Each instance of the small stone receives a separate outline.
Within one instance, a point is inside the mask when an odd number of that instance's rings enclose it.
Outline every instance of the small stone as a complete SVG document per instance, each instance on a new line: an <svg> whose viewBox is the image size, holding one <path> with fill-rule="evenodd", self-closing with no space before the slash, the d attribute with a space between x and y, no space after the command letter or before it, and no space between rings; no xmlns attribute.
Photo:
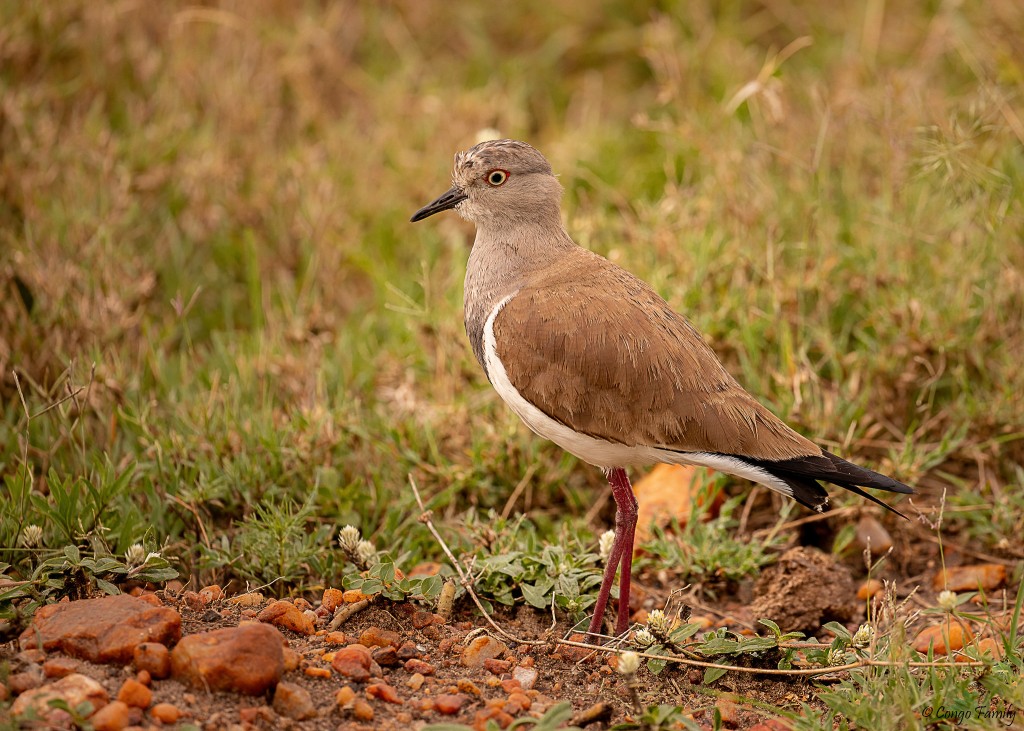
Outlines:
<svg viewBox="0 0 1024 731"><path fill-rule="evenodd" d="M477 697L481 697L481 692L478 686L476 686L470 679L459 679L457 682L457 687L459 691L468 695Z"/></svg>
<svg viewBox="0 0 1024 731"><path fill-rule="evenodd" d="M199 596L203 599L205 604L208 604L222 599L224 595L222 588L218 585L210 585L199 590Z"/></svg>
<svg viewBox="0 0 1024 731"><path fill-rule="evenodd" d="M343 601L346 603L354 603L371 598L357 589L343 591Z"/></svg>
<svg viewBox="0 0 1024 731"><path fill-rule="evenodd" d="M418 673L424 675L433 675L436 671L435 666L419 659L414 658L409 660L405 663L404 668L407 672L414 673Z"/></svg>
<svg viewBox="0 0 1024 731"><path fill-rule="evenodd" d="M264 722L265 725L271 725L278 720L277 714L267 705L254 706L240 709L239 714L240 719L244 724L255 725L260 722Z"/></svg>
<svg viewBox="0 0 1024 731"><path fill-rule="evenodd" d="M309 692L303 688L295 684L287 682L280 682L276 687L273 700L273 709L282 716L296 720L306 720L316 716L317 712Z"/></svg>
<svg viewBox="0 0 1024 731"><path fill-rule="evenodd" d="M304 669L304 674L309 677L322 678L331 678L331 672L329 668L317 666L309 666Z"/></svg>
<svg viewBox="0 0 1024 731"><path fill-rule="evenodd" d="M304 635L311 635L315 630L313 623L301 610L292 603L282 600L278 600L265 607L257 616L258 621L271 624L291 630Z"/></svg>
<svg viewBox="0 0 1024 731"><path fill-rule="evenodd" d="M414 642L406 641L398 648L398 655L399 659L404 660L415 658L419 658L421 653Z"/></svg>
<svg viewBox="0 0 1024 731"><path fill-rule="evenodd" d="M334 588L327 588L324 592L321 603L321 606L328 612L333 614L336 609L344 603L344 594L341 590Z"/></svg>
<svg viewBox="0 0 1024 731"><path fill-rule="evenodd" d="M506 706L508 711L518 713L527 711L531 708L532 702L528 695L524 693L518 692L509 694ZM512 706L512 708L508 708L508 706Z"/></svg>
<svg viewBox="0 0 1024 731"><path fill-rule="evenodd" d="M407 680L406 685L414 691L418 691L425 681L425 678L423 674L416 672Z"/></svg>
<svg viewBox="0 0 1024 731"><path fill-rule="evenodd" d="M178 707L170 703L159 703L150 708L150 715L156 720L166 724L172 724L177 722L184 714Z"/></svg>
<svg viewBox="0 0 1024 731"><path fill-rule="evenodd" d="M327 634L324 639L327 644L344 645L348 641L346 636L343 632L333 631Z"/></svg>
<svg viewBox="0 0 1024 731"><path fill-rule="evenodd" d="M410 569L409 578L436 576L440 571L442 567L440 563L434 562L423 562Z"/></svg>
<svg viewBox="0 0 1024 731"><path fill-rule="evenodd" d="M403 702L394 688L386 683L381 682L372 684L366 688L366 693L368 697L378 698L388 703L397 704L402 704Z"/></svg>
<svg viewBox="0 0 1024 731"><path fill-rule="evenodd" d="M176 610L166 607L155 607L140 599L125 594L43 606L35 614L32 625L21 635L20 641L22 648L35 647L39 641L45 651L59 650L66 654L93 662L127 664L132 660L134 648L141 642L151 641L175 643L181 636L181 618Z"/></svg>
<svg viewBox="0 0 1024 731"><path fill-rule="evenodd" d="M80 673L74 673L52 683L24 692L17 697L11 707L11 713L16 716L25 714L31 707L40 718L47 718L53 709L48 703L54 700L63 700L72 708L76 708L80 703L89 702L95 710L107 705L108 697L107 691L96 681Z"/></svg>
<svg viewBox="0 0 1024 731"><path fill-rule="evenodd" d="M490 725L491 722L495 723L500 728L504 729L509 727L514 720L511 715L497 707L490 707L475 713L473 729L482 729Z"/></svg>
<svg viewBox="0 0 1024 731"><path fill-rule="evenodd" d="M397 654L397 650L392 646L377 647L372 650L372 657L379 665L387 667L398 665L402 663Z"/></svg>
<svg viewBox="0 0 1024 731"><path fill-rule="evenodd" d="M505 693L510 694L514 692L521 692L523 689L518 679L514 678L507 678L500 681L500 684Z"/></svg>
<svg viewBox="0 0 1024 731"><path fill-rule="evenodd" d="M738 723L739 706L731 699L721 698L716 701L715 706L719 712L723 724L730 728L735 728Z"/></svg>
<svg viewBox="0 0 1024 731"><path fill-rule="evenodd" d="M339 650L335 653L331 663L332 668L340 674L359 682L366 682L370 677L372 658L370 652L366 647L360 644L353 644Z"/></svg>
<svg viewBox="0 0 1024 731"><path fill-rule="evenodd" d="M524 667L520 666L512 670L512 677L519 682L520 686L525 690L533 688L538 678L539 673L535 668L529 667Z"/></svg>
<svg viewBox="0 0 1024 731"><path fill-rule="evenodd" d="M302 611L310 610L312 609L312 605L309 601L302 597L297 597L291 601L293 604Z"/></svg>
<svg viewBox="0 0 1024 731"><path fill-rule="evenodd" d="M32 647L21 651L16 654L16 659L27 664L42 664L47 658L46 652L40 649Z"/></svg>
<svg viewBox="0 0 1024 731"><path fill-rule="evenodd" d="M346 685L339 689L335 695L336 703L339 708L345 708L350 706L356 697L356 693L351 687Z"/></svg>
<svg viewBox="0 0 1024 731"><path fill-rule="evenodd" d="M883 556L894 544L891 535L878 519L869 515L864 515L859 520L856 528L855 537L858 546L863 549L869 549L874 556Z"/></svg>
<svg viewBox="0 0 1024 731"><path fill-rule="evenodd" d="M202 596L196 592L191 590L184 591L179 599L189 608L194 611L199 611L205 608L207 601L206 597Z"/></svg>
<svg viewBox="0 0 1024 731"><path fill-rule="evenodd" d="M129 706L125 703L121 701L115 701L106 705L91 716L89 720L92 726L95 731L120 731L128 726L130 721L129 712Z"/></svg>
<svg viewBox="0 0 1024 731"><path fill-rule="evenodd" d="M401 637L395 632L382 629L372 626L362 632L359 638L359 644L369 647L380 646L391 646L396 648L400 646L401 642Z"/></svg>
<svg viewBox="0 0 1024 731"><path fill-rule="evenodd" d="M452 715L457 713L470 700L467 696L460 694L439 694L433 700L433 705L436 710L445 715Z"/></svg>
<svg viewBox="0 0 1024 731"><path fill-rule="evenodd" d="M141 670L136 673L136 681L148 687L151 686L152 679L151 674L145 670Z"/></svg>
<svg viewBox="0 0 1024 731"><path fill-rule="evenodd" d="M144 709L148 708L152 701L152 691L144 685L133 679L128 679L122 685L117 694L117 700L124 702L126 705Z"/></svg>
<svg viewBox="0 0 1024 731"><path fill-rule="evenodd" d="M261 606L265 600L262 594L258 592L250 592L236 596L228 600L231 604L243 607L254 607Z"/></svg>
<svg viewBox="0 0 1024 731"><path fill-rule="evenodd" d="M1007 573L1005 565L990 563L955 567L938 571L933 580L933 586L937 592L944 589L959 592L996 589L1006 581Z"/></svg>
<svg viewBox="0 0 1024 731"><path fill-rule="evenodd" d="M877 579L868 579L861 584L857 591L857 598L862 601L866 601L880 594L883 590L883 585L881 581Z"/></svg>
<svg viewBox="0 0 1024 731"><path fill-rule="evenodd" d="M170 659L170 652L166 646L160 643L152 642L145 642L136 646L133 651L133 659L135 667L140 671L145 670L154 678L161 679L169 677L171 668Z"/></svg>
<svg viewBox="0 0 1024 731"><path fill-rule="evenodd" d="M61 678L78 671L79 667L79 662L71 658L63 657L56 657L45 661L42 665L43 675L47 678Z"/></svg>
<svg viewBox="0 0 1024 731"><path fill-rule="evenodd" d="M482 636L474 639L466 648L462 653L461 658L462 664L467 667L480 667L487 658L495 658L507 651L506 645L499 640L488 636Z"/></svg>
<svg viewBox="0 0 1024 731"><path fill-rule="evenodd" d="M288 647L284 647L282 651L284 664L283 668L285 672L289 672L295 670L299 665L302 657L295 651Z"/></svg>
<svg viewBox="0 0 1024 731"><path fill-rule="evenodd" d="M787 723L781 719L775 718L771 718L756 724L748 729L748 731L791 731L792 727Z"/></svg>
<svg viewBox="0 0 1024 731"><path fill-rule="evenodd" d="M182 681L202 689L235 691L257 696L277 684L283 671L284 664L283 649L284 638L278 630L266 624L250 624L187 636L171 652L172 675Z"/></svg>
<svg viewBox="0 0 1024 731"><path fill-rule="evenodd" d="M11 674L7 679L7 687L13 695L20 695L30 690L40 687L44 679L43 675L38 668Z"/></svg>
<svg viewBox="0 0 1024 731"><path fill-rule="evenodd" d="M942 624L928 626L919 633L913 643L913 648L917 651L923 653L928 652L929 646L933 646L935 655L945 655L951 651L961 649L973 636L969 628L959 622L948 621Z"/></svg>
<svg viewBox="0 0 1024 731"><path fill-rule="evenodd" d="M374 720L374 712L371 706L364 700L356 698L353 702L352 712L354 717L358 720L366 722Z"/></svg>
<svg viewBox="0 0 1024 731"><path fill-rule="evenodd" d="M421 610L417 610L413 615L411 619L412 624L415 629L421 629L434 623L434 618L432 613Z"/></svg>
<svg viewBox="0 0 1024 731"><path fill-rule="evenodd" d="M510 671L512 663L508 660L501 660L493 658L488 658L484 660L483 665L484 669L495 675L500 675Z"/></svg>

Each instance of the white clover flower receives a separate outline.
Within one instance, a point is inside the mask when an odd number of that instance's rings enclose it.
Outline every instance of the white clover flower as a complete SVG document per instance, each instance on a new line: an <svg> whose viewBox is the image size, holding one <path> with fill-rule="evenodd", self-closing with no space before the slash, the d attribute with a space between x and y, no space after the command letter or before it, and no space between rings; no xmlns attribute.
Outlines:
<svg viewBox="0 0 1024 731"><path fill-rule="evenodd" d="M19 543L26 548L32 548L38 546L42 543L43 531L39 525L31 524L25 527L19 539Z"/></svg>
<svg viewBox="0 0 1024 731"><path fill-rule="evenodd" d="M634 636L634 642L640 647L646 649L657 642L657 638L646 628L642 628L636 632Z"/></svg>
<svg viewBox="0 0 1024 731"><path fill-rule="evenodd" d="M354 553L356 550L361 537L359 529L351 525L346 525L339 533L338 538L339 546L347 553Z"/></svg>
<svg viewBox="0 0 1024 731"><path fill-rule="evenodd" d="M947 612L951 612L958 604L957 594L955 592L948 590L944 590L938 594L937 600L938 606Z"/></svg>
<svg viewBox="0 0 1024 731"><path fill-rule="evenodd" d="M359 561L365 564L369 564L372 559L376 557L376 548L370 541L362 540L358 542L355 550L355 554Z"/></svg>
<svg viewBox="0 0 1024 731"><path fill-rule="evenodd" d="M619 673L627 676L635 674L639 667L641 658L636 652L626 651L619 656L616 668Z"/></svg>
<svg viewBox="0 0 1024 731"><path fill-rule="evenodd" d="M671 621L667 616L663 610L655 609L650 612L648 616L647 623L650 632L657 637L666 637L671 628Z"/></svg>
<svg viewBox="0 0 1024 731"><path fill-rule="evenodd" d="M609 559L615 536L615 532L612 530L608 530L600 536L599 543L599 553L601 560L605 562Z"/></svg>
<svg viewBox="0 0 1024 731"><path fill-rule="evenodd" d="M859 627L853 636L852 641L853 646L859 648L866 647L870 642L874 633L873 628L870 623L865 623Z"/></svg>
<svg viewBox="0 0 1024 731"><path fill-rule="evenodd" d="M135 567L144 564L147 559L147 552L142 544L137 543L131 545L125 553L125 560L129 567Z"/></svg>
<svg viewBox="0 0 1024 731"><path fill-rule="evenodd" d="M832 648L828 651L826 663L830 666L839 666L845 664L845 651L839 648Z"/></svg>

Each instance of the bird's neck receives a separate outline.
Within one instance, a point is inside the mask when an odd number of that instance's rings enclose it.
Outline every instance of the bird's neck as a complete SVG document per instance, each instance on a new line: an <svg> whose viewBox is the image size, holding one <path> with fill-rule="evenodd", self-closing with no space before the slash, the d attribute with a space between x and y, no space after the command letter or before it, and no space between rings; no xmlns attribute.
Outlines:
<svg viewBox="0 0 1024 731"><path fill-rule="evenodd" d="M558 218L551 220L498 225L494 222L478 222L476 238L468 260L464 291L465 325L476 357L483 365L482 338L484 324L496 305L503 299L517 291L530 276L557 264L577 248Z"/></svg>

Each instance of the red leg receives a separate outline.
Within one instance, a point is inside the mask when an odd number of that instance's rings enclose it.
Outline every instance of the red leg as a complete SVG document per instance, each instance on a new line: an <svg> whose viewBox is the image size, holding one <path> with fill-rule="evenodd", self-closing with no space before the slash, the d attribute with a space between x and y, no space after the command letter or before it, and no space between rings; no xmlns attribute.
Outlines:
<svg viewBox="0 0 1024 731"><path fill-rule="evenodd" d="M604 614L617 568L621 567L619 599L619 613L616 625L616 634L622 634L628 626L629 611L630 577L635 528L637 520L637 504L625 470L621 468L614 468L606 471L616 505L615 536L594 610L594 614L587 633L594 639L599 635Z"/></svg>

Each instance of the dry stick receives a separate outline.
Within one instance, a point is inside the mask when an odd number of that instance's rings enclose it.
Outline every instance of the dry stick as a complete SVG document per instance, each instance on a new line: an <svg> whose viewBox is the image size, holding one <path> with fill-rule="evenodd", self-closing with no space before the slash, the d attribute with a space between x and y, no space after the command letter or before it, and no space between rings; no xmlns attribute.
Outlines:
<svg viewBox="0 0 1024 731"><path fill-rule="evenodd" d="M329 626L329 631L334 631L352 616L368 607L370 603L370 599L364 599L338 609L335 613L333 618Z"/></svg>
<svg viewBox="0 0 1024 731"><path fill-rule="evenodd" d="M501 513L501 518L504 520L508 518L516 502L520 496L525 490L537 469L536 463L529 467L526 473L513 490L504 507Z"/></svg>
<svg viewBox="0 0 1024 731"><path fill-rule="evenodd" d="M701 661L670 655L658 655L646 652L636 652L640 657L700 667L711 668L755 674L810 676L845 671L867 666L920 667L941 667L956 668L986 666L984 662L977 661L954 663L929 662L925 661L912 661L904 663L874 660L866 658L839 666L790 670L769 668L765 669L744 667ZM615 654L621 651L612 648L599 646L567 640L555 640L559 644Z"/></svg>
<svg viewBox="0 0 1024 731"><path fill-rule="evenodd" d="M472 581L465 573L461 565L456 559L448 546L434 526L431 519L432 511L426 508L413 478L409 473L408 478L416 500L422 512L418 521L426 525L459 575L461 583L489 624L499 633L512 641L521 644L538 646L548 644L546 640L525 640L512 635L496 624L484 607L472 587Z"/></svg>
<svg viewBox="0 0 1024 731"><path fill-rule="evenodd" d="M676 656L637 652L641 657L686 665L752 674L807 676L830 674L868 666L919 667L983 667L986 663L978 661L954 663L926 662L913 661L904 663L872 660L867 658L840 666L791 670L750 668L707 662ZM419 521L426 525L459 575L462 584L490 626L501 635L518 644L537 646L551 643L612 654L622 654L622 649L556 638L551 640L525 640L511 634L498 625L486 610L472 587L472 581L455 558L452 552L433 524L431 518L432 511L426 508L411 473L408 480L422 512ZM810 516L819 519L823 516Z"/></svg>

